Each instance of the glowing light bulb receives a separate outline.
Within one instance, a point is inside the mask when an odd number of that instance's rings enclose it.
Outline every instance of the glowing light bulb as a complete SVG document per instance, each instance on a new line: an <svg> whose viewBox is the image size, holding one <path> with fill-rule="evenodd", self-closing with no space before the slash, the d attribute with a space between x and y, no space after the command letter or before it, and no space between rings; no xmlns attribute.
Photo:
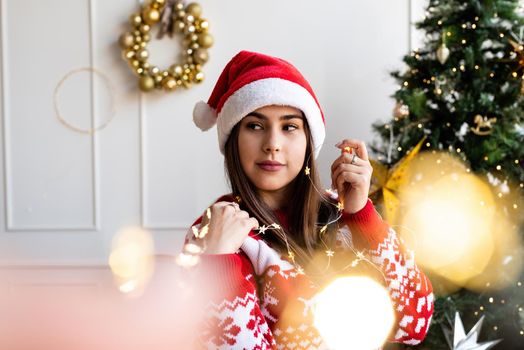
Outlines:
<svg viewBox="0 0 524 350"><path fill-rule="evenodd" d="M395 315L389 295L385 288L370 278L358 276L340 278L331 283L315 297L314 313L315 317L315 325L329 347L333 349L342 349L369 350L379 348L384 344L394 324Z"/></svg>

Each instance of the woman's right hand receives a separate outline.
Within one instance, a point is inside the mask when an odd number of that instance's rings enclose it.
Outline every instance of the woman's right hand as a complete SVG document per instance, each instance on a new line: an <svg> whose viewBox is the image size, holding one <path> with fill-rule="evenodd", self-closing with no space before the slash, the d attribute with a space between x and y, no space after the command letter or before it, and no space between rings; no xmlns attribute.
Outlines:
<svg viewBox="0 0 524 350"><path fill-rule="evenodd" d="M238 203L221 201L214 204L210 208L210 220L204 212L202 223L202 227L209 223L209 227L208 232L204 238L206 243L205 253L210 254L228 254L237 252L240 247L251 230L259 226L258 221L254 218L250 217L247 212L239 209Z"/></svg>

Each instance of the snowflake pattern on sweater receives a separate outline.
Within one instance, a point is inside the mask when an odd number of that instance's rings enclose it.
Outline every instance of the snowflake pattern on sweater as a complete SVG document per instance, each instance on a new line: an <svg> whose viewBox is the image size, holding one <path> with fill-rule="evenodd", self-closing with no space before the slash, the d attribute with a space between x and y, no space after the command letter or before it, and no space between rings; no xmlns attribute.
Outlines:
<svg viewBox="0 0 524 350"><path fill-rule="evenodd" d="M284 257L252 232L237 254L203 255L198 269L214 276L211 287L216 289L215 297L208 301L205 328L200 337L200 347L210 349L328 349L313 323L313 299L318 290L306 275L298 273ZM367 205L356 214L343 214L342 219L345 226L339 233L338 241L343 249L348 249L349 245L367 248L369 260L381 270L385 278L385 282L395 309L397 323L390 341L413 345L419 344L424 338L429 328L433 311L433 296L431 283L415 263L414 254L405 248L394 230L384 223L369 199ZM217 201L232 201L232 196L221 196ZM203 218L199 218L194 225L198 225Z"/></svg>

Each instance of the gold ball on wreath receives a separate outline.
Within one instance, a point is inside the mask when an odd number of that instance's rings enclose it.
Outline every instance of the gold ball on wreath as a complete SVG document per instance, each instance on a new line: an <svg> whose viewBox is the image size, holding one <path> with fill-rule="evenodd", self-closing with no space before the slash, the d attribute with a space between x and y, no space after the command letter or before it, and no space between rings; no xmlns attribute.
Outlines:
<svg viewBox="0 0 524 350"><path fill-rule="evenodd" d="M135 13L130 16L130 21L133 26L137 26L141 24L142 22L142 18L139 13Z"/></svg>
<svg viewBox="0 0 524 350"><path fill-rule="evenodd" d="M160 19L160 12L158 9L152 8L147 8L143 10L142 16L143 20L149 25L153 25L157 23Z"/></svg>
<svg viewBox="0 0 524 350"><path fill-rule="evenodd" d="M212 34L205 33L200 35L199 34L198 42L200 46L205 48L209 48L213 45L214 41L212 36L210 35Z"/></svg>
<svg viewBox="0 0 524 350"><path fill-rule="evenodd" d="M181 33L183 32L185 28L185 24L184 22L180 20L176 20L174 23L174 29L175 33Z"/></svg>
<svg viewBox="0 0 524 350"><path fill-rule="evenodd" d="M155 86L155 81L152 76L146 75L142 75L139 80L139 87L142 91L147 92L153 90Z"/></svg>
<svg viewBox="0 0 524 350"><path fill-rule="evenodd" d="M202 7L197 3L189 3L186 8L186 12L190 14L195 17L200 17L202 13Z"/></svg>
<svg viewBox="0 0 524 350"><path fill-rule="evenodd" d="M195 50L193 54L194 61L198 64L203 64L207 62L209 58L209 56L207 50L203 48L199 48Z"/></svg>
<svg viewBox="0 0 524 350"><path fill-rule="evenodd" d="M169 91L174 90L177 86L176 79L170 76L167 77L162 80L162 84L165 90Z"/></svg>
<svg viewBox="0 0 524 350"><path fill-rule="evenodd" d="M131 33L127 32L123 34L122 34L119 39L119 42L122 48L129 48L133 46L134 44L134 37Z"/></svg>
<svg viewBox="0 0 524 350"><path fill-rule="evenodd" d="M201 68L209 59L208 49L214 44L213 36L208 33L209 24L207 20L202 18L202 7L197 3L193 2L186 5L183 1L151 0L143 4L139 12L132 14L129 19L132 28L119 37L119 43L123 51L123 56L128 62L133 71L138 77L138 86L141 91L147 92L156 89L167 91L173 91L180 87L190 88L193 83L200 83L205 79ZM150 40L151 27L157 24L161 25L159 34L161 38L166 33L182 35L181 61L173 64L166 70L162 70L148 62L149 56L147 44Z"/></svg>

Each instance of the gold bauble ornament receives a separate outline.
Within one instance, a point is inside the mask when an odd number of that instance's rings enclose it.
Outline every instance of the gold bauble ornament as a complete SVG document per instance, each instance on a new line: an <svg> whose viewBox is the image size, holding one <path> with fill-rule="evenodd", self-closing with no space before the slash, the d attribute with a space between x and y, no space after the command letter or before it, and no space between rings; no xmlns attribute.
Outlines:
<svg viewBox="0 0 524 350"><path fill-rule="evenodd" d="M186 8L186 12L197 18L201 16L202 12L202 7L197 3L189 3Z"/></svg>
<svg viewBox="0 0 524 350"><path fill-rule="evenodd" d="M155 84L158 84L162 82L163 78L162 74L159 73L159 74L154 75L153 77L155 81Z"/></svg>
<svg viewBox="0 0 524 350"><path fill-rule="evenodd" d="M207 32L209 28L209 24L207 20L202 20L204 19L196 21L195 20L195 25L197 32L202 33L203 33Z"/></svg>
<svg viewBox="0 0 524 350"><path fill-rule="evenodd" d="M173 26L174 27L173 29L175 33L183 33L185 28L185 23L181 20L175 20Z"/></svg>
<svg viewBox="0 0 524 350"><path fill-rule="evenodd" d="M156 1L156 0L151 3L151 6L156 9L160 9L165 3L165 1Z"/></svg>
<svg viewBox="0 0 524 350"><path fill-rule="evenodd" d="M179 77L183 74L183 70L182 66L178 65L172 65L169 69L169 70L173 76L178 77Z"/></svg>
<svg viewBox="0 0 524 350"><path fill-rule="evenodd" d="M198 72L195 76L194 81L198 83L202 82L204 79L204 73L202 72Z"/></svg>
<svg viewBox="0 0 524 350"><path fill-rule="evenodd" d="M440 63L443 64L446 62L450 54L450 51L445 44L446 43L442 43L437 50L436 53L437 58Z"/></svg>
<svg viewBox="0 0 524 350"><path fill-rule="evenodd" d="M152 75L156 75L160 73L160 69L156 66L151 66L150 68L150 72Z"/></svg>
<svg viewBox="0 0 524 350"><path fill-rule="evenodd" d="M141 26L140 24L139 31L143 34L145 34L149 33L150 29L150 25L146 24L142 24Z"/></svg>
<svg viewBox="0 0 524 350"><path fill-rule="evenodd" d="M137 52L137 58L140 60L144 60L148 58L149 57L149 53L148 50L144 49L141 49L141 50Z"/></svg>
<svg viewBox="0 0 524 350"><path fill-rule="evenodd" d="M203 64L207 62L209 58L208 52L206 49L202 48L199 48L194 51L193 56L194 61L198 64Z"/></svg>
<svg viewBox="0 0 524 350"><path fill-rule="evenodd" d="M123 34L122 34L119 39L120 46L125 49L128 48L132 47L134 44L134 37L131 33L127 32Z"/></svg>
<svg viewBox="0 0 524 350"><path fill-rule="evenodd" d="M123 54L124 58L130 60L134 58L136 54L137 53L133 50L127 50L123 52Z"/></svg>
<svg viewBox="0 0 524 350"><path fill-rule="evenodd" d="M173 90L177 87L176 80L176 79L170 76L167 77L162 80L162 85L164 89L169 91Z"/></svg>
<svg viewBox="0 0 524 350"><path fill-rule="evenodd" d="M139 87L141 91L147 92L153 90L155 86L155 81L152 76L146 75L142 75L139 80Z"/></svg>
<svg viewBox="0 0 524 350"><path fill-rule="evenodd" d="M191 24L192 25L186 26L184 33L185 32L187 34L195 33L196 30L195 26Z"/></svg>
<svg viewBox="0 0 524 350"><path fill-rule="evenodd" d="M157 23L160 19L160 12L158 9L152 8L145 8L142 14L144 22L149 25L153 25Z"/></svg>
<svg viewBox="0 0 524 350"><path fill-rule="evenodd" d="M175 3L174 7L175 11L180 11L184 9L184 5L182 1L177 1L179 2Z"/></svg>
<svg viewBox="0 0 524 350"><path fill-rule="evenodd" d="M212 35L208 33L204 33L199 35L198 40L199 45L204 48L209 48L213 45L214 41Z"/></svg>
<svg viewBox="0 0 524 350"><path fill-rule="evenodd" d="M138 26L142 23L142 19L140 15L141 14L135 13L130 16L130 23L134 26Z"/></svg>

